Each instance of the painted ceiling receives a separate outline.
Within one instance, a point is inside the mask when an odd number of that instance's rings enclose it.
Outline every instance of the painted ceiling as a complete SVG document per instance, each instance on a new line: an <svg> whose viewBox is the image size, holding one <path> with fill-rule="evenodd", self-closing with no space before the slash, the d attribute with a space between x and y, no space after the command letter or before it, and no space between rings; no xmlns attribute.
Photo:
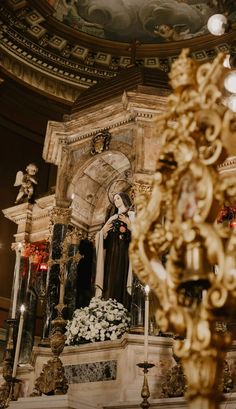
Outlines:
<svg viewBox="0 0 236 409"><path fill-rule="evenodd" d="M81 93L106 80L116 78L119 73L134 63L138 66L168 72L183 47L191 49L191 57L201 64L212 59L220 52L228 53L236 49L235 36L236 23L223 35L218 37L207 33L205 36L207 19L210 14L223 10L232 21L236 20L236 0L221 0L221 6L214 0L203 3L195 0L141 0L115 0L0 0L0 40L1 61L0 72L3 76L12 78L23 85L66 104L73 104ZM162 29L162 35L156 33Z"/></svg>
<svg viewBox="0 0 236 409"><path fill-rule="evenodd" d="M208 33L207 26L208 18L212 15L220 12L226 15L230 19L236 21L236 0L211 0L203 2L196 0L48 0L49 4L55 8L54 17L60 21L76 29L91 35L109 40L123 42L129 42L137 40L143 43L161 43L188 39Z"/></svg>

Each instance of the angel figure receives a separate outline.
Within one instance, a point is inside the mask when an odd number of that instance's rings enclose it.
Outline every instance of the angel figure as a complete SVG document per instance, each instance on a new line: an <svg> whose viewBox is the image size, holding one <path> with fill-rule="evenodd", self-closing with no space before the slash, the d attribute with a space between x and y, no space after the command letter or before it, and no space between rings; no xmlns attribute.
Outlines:
<svg viewBox="0 0 236 409"><path fill-rule="evenodd" d="M19 192L16 198L15 203L17 204L23 201L24 198L26 197L28 201L32 198L33 195L35 190L35 186L37 185L37 180L35 176L38 172L38 168L34 163L30 163L26 168L26 172L24 174L22 171L18 171L16 175L16 179L14 185L15 186L20 186Z"/></svg>
<svg viewBox="0 0 236 409"><path fill-rule="evenodd" d="M161 36L163 38L168 41L177 41L193 37L193 36L192 32L191 34L189 28L186 27L186 25L182 24L172 26L167 24L162 24L160 25L155 27L153 33L153 34Z"/></svg>

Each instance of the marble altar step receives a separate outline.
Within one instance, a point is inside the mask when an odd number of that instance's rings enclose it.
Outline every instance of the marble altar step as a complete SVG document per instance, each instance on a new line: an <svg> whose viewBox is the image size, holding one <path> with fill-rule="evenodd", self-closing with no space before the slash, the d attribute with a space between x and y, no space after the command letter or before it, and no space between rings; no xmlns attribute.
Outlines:
<svg viewBox="0 0 236 409"><path fill-rule="evenodd" d="M150 408L155 409L187 409L187 402L184 398L180 397L179 398L175 398L153 399L149 399ZM122 402L112 403L108 405L103 406L102 409L140 409L140 405L142 401L141 397L139 402ZM236 409L236 392L225 394L225 400L220 404L220 409ZM200 409L198 406L194 409Z"/></svg>
<svg viewBox="0 0 236 409"><path fill-rule="evenodd" d="M36 397L32 397L20 398L16 401L11 401L9 407L11 409L96 409L98 408L97 404L92 404L91 402L87 402L82 400L78 401L77 397L74 397L69 394L65 395L44 396Z"/></svg>
<svg viewBox="0 0 236 409"><path fill-rule="evenodd" d="M16 401L10 401L9 409L81 409L140 409L141 398L139 401L119 402L115 402L105 406L95 403L88 402L78 399L78 397L74 397L69 394L65 395L47 396L36 397L20 398ZM149 400L150 408L155 409L187 409L187 404L184 398L167 398L163 399L157 399ZM220 406L221 409L236 409L236 392L229 394L225 395L225 399Z"/></svg>
<svg viewBox="0 0 236 409"><path fill-rule="evenodd" d="M50 348L34 347L31 364L19 367L17 374L20 384L18 401L10 403L10 408L15 409L68 409L139 409L142 400L141 393L143 382L143 371L136 365L143 360L143 336L135 334L126 334L118 340L92 343L77 346L65 347L61 356L69 386L67 395L34 397L30 396L34 388L35 381L41 373L43 365L53 356ZM149 361L155 365L148 372L148 383L150 391L150 397L149 401L152 409L161 408L180 409L187 408L185 400L181 398L164 399L162 386L168 371L176 365L172 351L173 339L164 337L149 336ZM227 360L233 382L233 391L236 391L236 343L233 344L227 354ZM227 401L220 407L224 409L236 409L236 392L227 395ZM170 385L175 386L173 377Z"/></svg>

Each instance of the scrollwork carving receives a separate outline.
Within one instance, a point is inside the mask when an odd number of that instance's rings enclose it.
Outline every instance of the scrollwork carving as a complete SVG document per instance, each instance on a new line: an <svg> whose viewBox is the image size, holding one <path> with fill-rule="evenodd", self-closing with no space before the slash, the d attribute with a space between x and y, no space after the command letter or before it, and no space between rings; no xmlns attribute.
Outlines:
<svg viewBox="0 0 236 409"><path fill-rule="evenodd" d="M109 149L109 147L111 136L110 132L106 130L98 133L93 137L92 142L91 154L94 155L102 153L104 151Z"/></svg>
<svg viewBox="0 0 236 409"><path fill-rule="evenodd" d="M188 391L189 407L218 408L218 393L214 395L214 388L218 390L218 376L223 367L226 350L231 341L230 332L216 332L215 321L229 319L236 304L236 248L235 229L222 230L214 221L220 208L236 202L236 190L232 179L226 181L220 178L217 169L219 162L236 153L236 115L220 103L221 93L219 85L224 72L223 61L225 55L219 54L213 62L198 67L187 55L189 50L183 50L178 60L173 63L170 76L173 93L168 99L168 111L157 119L159 132L162 136L162 146L152 184L152 191L149 196L141 198L133 228L130 251L133 268L141 280L151 286L159 299L160 306L156 316L161 331L177 333L180 337L175 343L174 349L177 356L182 358L183 368L188 381ZM167 254L165 266L161 263L163 252ZM217 265L217 271L212 267Z"/></svg>

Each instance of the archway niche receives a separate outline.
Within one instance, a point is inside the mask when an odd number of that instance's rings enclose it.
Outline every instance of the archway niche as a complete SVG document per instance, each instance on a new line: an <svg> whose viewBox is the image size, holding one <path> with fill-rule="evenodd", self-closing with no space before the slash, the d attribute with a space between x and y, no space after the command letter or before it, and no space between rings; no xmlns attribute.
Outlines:
<svg viewBox="0 0 236 409"><path fill-rule="evenodd" d="M84 163L82 167L78 168L67 190L67 197L71 202L72 214L71 221L75 226L82 227L91 233L97 231L105 220L107 210L111 207L112 196L118 191L128 191L131 186L132 175L130 162L124 153L116 151L107 151L88 160Z"/></svg>

